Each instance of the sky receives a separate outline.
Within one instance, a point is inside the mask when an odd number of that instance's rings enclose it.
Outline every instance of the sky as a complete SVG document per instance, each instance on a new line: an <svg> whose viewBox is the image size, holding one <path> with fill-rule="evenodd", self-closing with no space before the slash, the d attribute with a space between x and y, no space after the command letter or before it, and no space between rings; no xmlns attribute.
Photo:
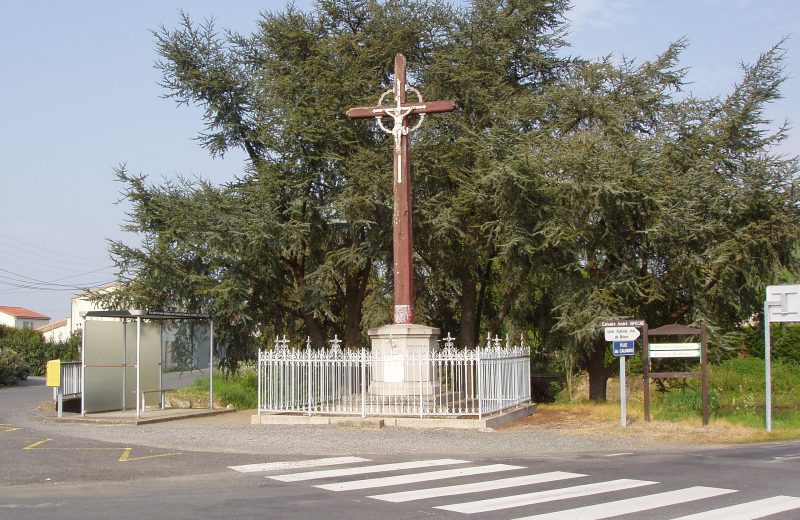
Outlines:
<svg viewBox="0 0 800 520"><path fill-rule="evenodd" d="M177 27L181 10L199 22L212 16L218 26L248 35L255 30L261 12L281 10L286 2L240 0L227 2L204 0L140 0L133 2L30 0L0 0L0 107L0 305L25 307L57 320L69 315L70 297L82 288L115 280L108 249L108 240L136 241L122 230L126 209L113 169L124 163L131 173L147 175L154 182L179 176L200 177L220 184L231 180L243 170L244 154L235 152L214 160L194 139L202 127L201 111L192 107L177 107L172 100L164 99L158 71L152 66L157 58L151 29ZM655 57L672 42L685 37L689 43L680 64L689 68L687 89L699 96L725 96L742 77L740 63L749 63L785 37L787 79L782 88L784 98L772 105L766 115L774 121L800 125L800 3L790 0L575 0L569 13L569 53L587 58L625 57L638 63ZM777 151L789 155L800 155L800 128ZM312 0L294 2L300 9L308 9Z"/></svg>

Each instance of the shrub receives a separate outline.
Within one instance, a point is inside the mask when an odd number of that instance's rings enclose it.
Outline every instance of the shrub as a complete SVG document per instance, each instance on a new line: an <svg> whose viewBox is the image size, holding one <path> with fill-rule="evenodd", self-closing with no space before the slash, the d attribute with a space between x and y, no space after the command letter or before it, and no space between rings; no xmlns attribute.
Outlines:
<svg viewBox="0 0 800 520"><path fill-rule="evenodd" d="M21 363L20 356L12 349L8 347L0 349L0 386L11 385L16 381Z"/></svg>
<svg viewBox="0 0 800 520"><path fill-rule="evenodd" d="M0 348L11 348L19 354L21 361L29 366L32 375L44 375L47 361L53 359L60 359L64 361L74 361L79 359L81 338L79 330L75 333L65 342L51 342L45 341L40 333L29 329L14 329L6 327L0 334Z"/></svg>
<svg viewBox="0 0 800 520"><path fill-rule="evenodd" d="M780 360L797 364L800 364L800 325L796 324L784 324L773 324L770 331L771 337L771 358L774 360ZM743 349L748 355L764 359L764 331L763 327L751 327L744 332L743 343Z"/></svg>

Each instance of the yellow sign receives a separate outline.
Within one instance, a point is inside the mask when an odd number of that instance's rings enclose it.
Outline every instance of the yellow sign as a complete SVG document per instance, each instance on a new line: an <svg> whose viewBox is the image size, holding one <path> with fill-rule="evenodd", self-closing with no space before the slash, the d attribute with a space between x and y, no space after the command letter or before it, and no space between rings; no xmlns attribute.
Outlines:
<svg viewBox="0 0 800 520"><path fill-rule="evenodd" d="M47 362L46 371L46 386L51 387L60 387L60 360L51 360Z"/></svg>

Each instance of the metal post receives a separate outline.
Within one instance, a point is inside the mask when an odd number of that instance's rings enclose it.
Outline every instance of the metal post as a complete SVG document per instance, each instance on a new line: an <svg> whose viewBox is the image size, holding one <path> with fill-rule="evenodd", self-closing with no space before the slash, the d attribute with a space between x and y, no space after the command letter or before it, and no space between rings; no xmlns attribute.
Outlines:
<svg viewBox="0 0 800 520"><path fill-rule="evenodd" d="M709 422L708 383L708 369L707 346L707 329L705 324L701 324L701 365L702 373L701 377L702 405L702 415L703 425L707 426Z"/></svg>
<svg viewBox="0 0 800 520"><path fill-rule="evenodd" d="M764 322L765 350L764 354L765 360L765 412L766 432L772 432L772 406L771 383L771 340L770 317L770 306L768 301L764 301Z"/></svg>
<svg viewBox="0 0 800 520"><path fill-rule="evenodd" d="M210 335L210 352L209 357L210 361L209 370L209 409L213 411L213 385L214 355L213 357L214 349L214 334L213 319L209 319Z"/></svg>
<svg viewBox="0 0 800 520"><path fill-rule="evenodd" d="M307 414L310 418L312 409L312 371L311 352L311 348L306 349L307 357ZM323 362L324 361L320 360L320 373L322 376L323 370ZM320 385L320 390L322 390L322 385ZM324 353L324 347L323 350Z"/></svg>
<svg viewBox="0 0 800 520"><path fill-rule="evenodd" d="M123 350L124 358L123 362L122 393L122 412L126 411L127 407L127 400L126 402L127 394L127 365L128 367L127 358L127 320L123 319L122 321L123 325Z"/></svg>
<svg viewBox="0 0 800 520"><path fill-rule="evenodd" d="M141 339L141 316L137 316L136 339L136 400L137 406L136 413L136 417L140 418L141 414L140 401L140 383Z"/></svg>
<svg viewBox="0 0 800 520"><path fill-rule="evenodd" d="M626 405L626 397L627 389L626 387L625 356L623 355L619 357L620 383L620 419L622 428L627 426Z"/></svg>
<svg viewBox="0 0 800 520"><path fill-rule="evenodd" d="M361 382L362 418L366 417L366 350L362 348L361 351Z"/></svg>
<svg viewBox="0 0 800 520"><path fill-rule="evenodd" d="M262 400L262 352L259 347L258 353L257 374L258 387L257 385L257 415L261 416Z"/></svg>
<svg viewBox="0 0 800 520"><path fill-rule="evenodd" d="M650 422L650 370L649 366L650 362L649 353L649 330L648 325L646 322L643 326L642 336L643 340L643 350L642 354L643 366L643 388L644 410L644 415L645 421Z"/></svg>
<svg viewBox="0 0 800 520"><path fill-rule="evenodd" d="M84 316L82 319L82 330L81 363L81 416L85 416L86 411L85 406L85 390L86 370L85 372L86 364L86 360L85 356L86 350L86 319Z"/></svg>

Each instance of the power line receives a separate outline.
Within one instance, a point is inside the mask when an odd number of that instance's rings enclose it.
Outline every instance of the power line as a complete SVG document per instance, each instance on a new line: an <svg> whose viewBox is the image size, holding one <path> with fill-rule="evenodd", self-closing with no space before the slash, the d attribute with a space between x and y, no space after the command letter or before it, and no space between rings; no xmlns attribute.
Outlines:
<svg viewBox="0 0 800 520"><path fill-rule="evenodd" d="M95 261L97 258L91 258L79 256L52 250L30 243L20 240L6 234L0 233L0 237L3 237L9 240L20 243L32 248L58 255L77 259L82 260Z"/></svg>

